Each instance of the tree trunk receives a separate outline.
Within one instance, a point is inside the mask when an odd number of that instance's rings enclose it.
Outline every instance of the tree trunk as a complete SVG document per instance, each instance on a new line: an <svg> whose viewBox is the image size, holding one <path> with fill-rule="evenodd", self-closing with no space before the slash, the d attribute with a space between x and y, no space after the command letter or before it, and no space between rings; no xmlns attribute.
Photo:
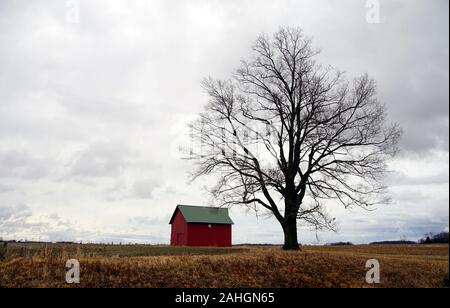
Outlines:
<svg viewBox="0 0 450 308"><path fill-rule="evenodd" d="M284 242L283 249L288 250L299 250L300 248L298 243L297 232L297 223L296 219L292 220L289 220L285 221L283 225L284 237Z"/></svg>

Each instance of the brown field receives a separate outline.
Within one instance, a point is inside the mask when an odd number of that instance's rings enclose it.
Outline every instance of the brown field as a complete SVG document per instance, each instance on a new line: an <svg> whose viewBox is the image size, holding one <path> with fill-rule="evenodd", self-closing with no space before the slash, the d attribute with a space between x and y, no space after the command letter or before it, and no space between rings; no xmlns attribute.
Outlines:
<svg viewBox="0 0 450 308"><path fill-rule="evenodd" d="M9 245L5 260L0 262L0 287L192 287L215 287L238 288L273 287L277 288L294 287L335 287L339 288L350 287L364 288L369 287L424 287L429 288L442 287L449 270L449 245L371 245L349 246L305 246L301 252L287 252L275 247L194 248L141 245L87 245L65 244L26 244L16 243ZM81 283L77 285L65 284L65 261L71 258L79 259L81 266ZM381 283L375 286L367 284L365 280L366 271L365 264L368 259L378 259L381 267Z"/></svg>

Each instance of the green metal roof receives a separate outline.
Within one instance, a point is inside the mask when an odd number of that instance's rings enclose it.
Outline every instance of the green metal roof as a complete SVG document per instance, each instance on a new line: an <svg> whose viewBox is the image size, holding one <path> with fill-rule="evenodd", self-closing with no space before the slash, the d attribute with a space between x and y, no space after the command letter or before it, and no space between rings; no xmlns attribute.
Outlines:
<svg viewBox="0 0 450 308"><path fill-rule="evenodd" d="M169 224L171 224L177 210L181 210L180 211L187 223L200 223L223 224L234 224L229 216L228 212L228 208L205 207L199 206L182 205L178 205L174 212L170 220Z"/></svg>

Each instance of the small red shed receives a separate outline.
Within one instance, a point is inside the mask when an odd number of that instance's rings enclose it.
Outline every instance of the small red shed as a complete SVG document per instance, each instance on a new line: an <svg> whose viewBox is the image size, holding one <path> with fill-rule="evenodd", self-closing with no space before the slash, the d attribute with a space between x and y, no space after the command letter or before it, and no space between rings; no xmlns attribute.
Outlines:
<svg viewBox="0 0 450 308"><path fill-rule="evenodd" d="M229 216L228 208L220 208L182 205L177 206L170 220L171 228L171 246L206 246L229 247L232 245L232 228L233 222Z"/></svg>

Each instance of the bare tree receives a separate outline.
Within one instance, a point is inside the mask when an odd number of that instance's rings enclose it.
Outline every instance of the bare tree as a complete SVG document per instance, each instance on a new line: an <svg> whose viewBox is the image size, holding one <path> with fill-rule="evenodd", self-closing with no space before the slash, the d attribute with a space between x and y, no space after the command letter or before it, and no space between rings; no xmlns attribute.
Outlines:
<svg viewBox="0 0 450 308"><path fill-rule="evenodd" d="M326 229L335 229L335 221L328 216L324 208L328 200L336 200L346 207L357 206L365 208L386 202L386 190L382 183L387 160L396 153L401 131L396 124L387 124L385 107L375 99L376 89L375 82L366 75L348 83L343 73L330 67L323 67L314 60L319 51L313 49L310 39L298 28L282 28L270 38L262 34L253 45L254 57L249 61L244 61L231 80L224 81L207 78L201 84L211 99L204 111L191 125L192 136L202 144L188 157L196 162L197 167L192 179L207 175L218 176L218 182L211 190L212 196L221 206L244 205L257 210L262 208L274 215L281 225L284 232L284 249L299 249L297 234L297 222L311 226L317 230Z"/></svg>

